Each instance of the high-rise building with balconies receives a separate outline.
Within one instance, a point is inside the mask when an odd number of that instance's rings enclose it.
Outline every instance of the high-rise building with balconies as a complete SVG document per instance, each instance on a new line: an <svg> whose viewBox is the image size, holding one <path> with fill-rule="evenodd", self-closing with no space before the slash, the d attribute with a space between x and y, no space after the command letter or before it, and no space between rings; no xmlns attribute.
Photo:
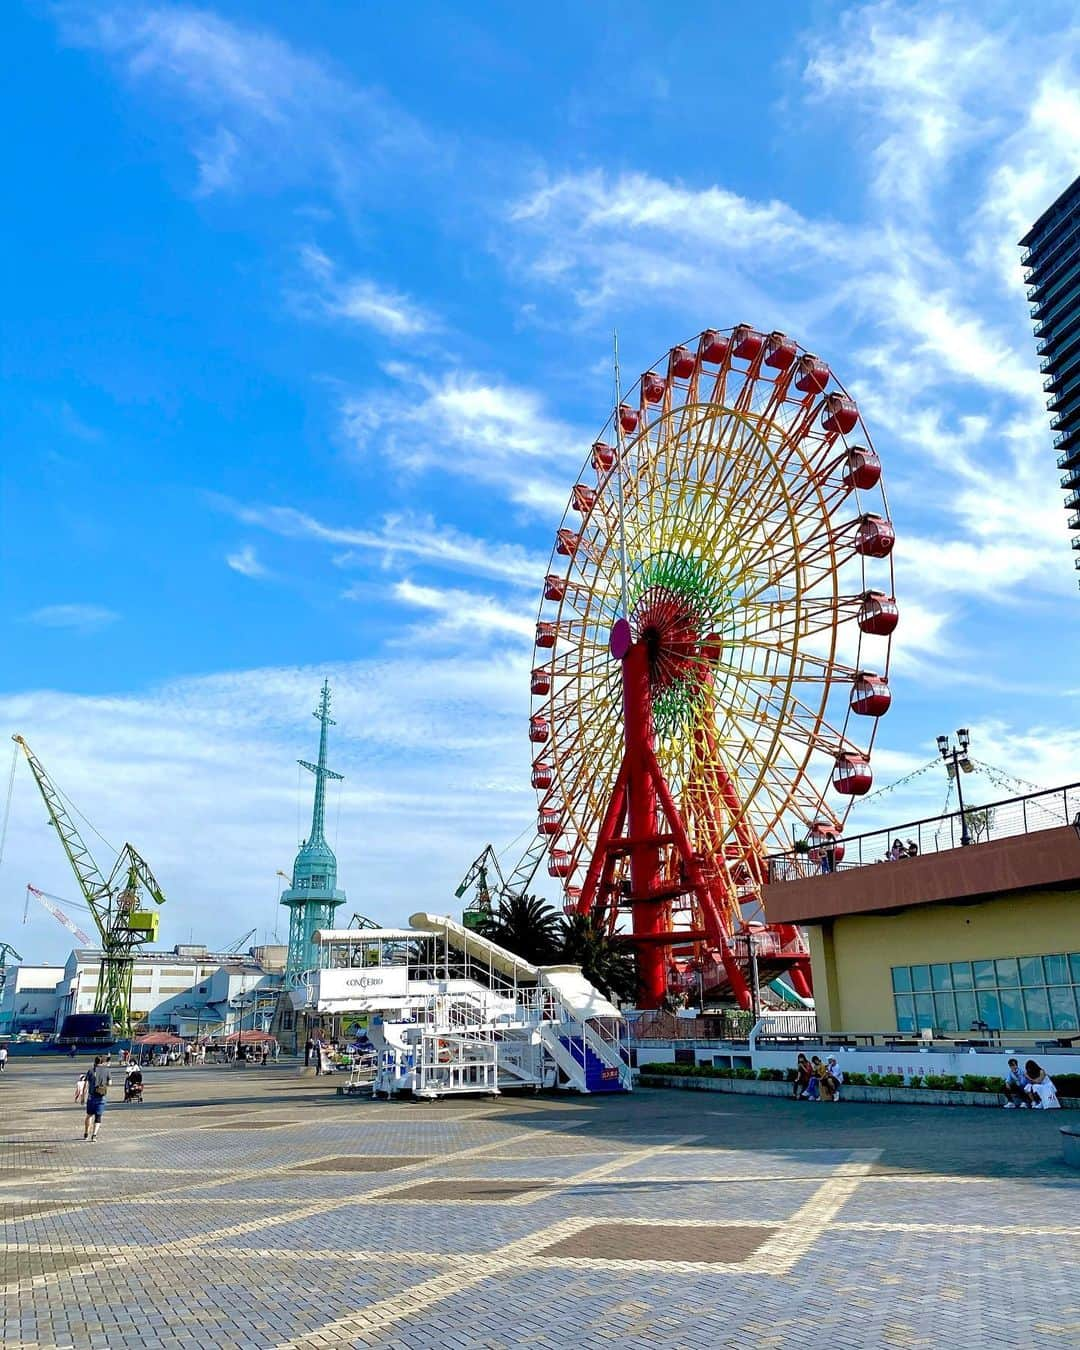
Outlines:
<svg viewBox="0 0 1080 1350"><path fill-rule="evenodd" d="M1074 565L1080 571L1080 180L1079 176L1037 220L1020 241L1038 350L1051 421L1069 528L1075 532L1071 547L1078 552Z"/></svg>

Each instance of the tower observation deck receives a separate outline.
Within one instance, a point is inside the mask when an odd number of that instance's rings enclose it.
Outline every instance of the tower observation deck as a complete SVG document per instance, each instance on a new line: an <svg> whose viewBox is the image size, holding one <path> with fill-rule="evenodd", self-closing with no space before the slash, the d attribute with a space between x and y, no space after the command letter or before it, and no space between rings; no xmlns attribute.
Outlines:
<svg viewBox="0 0 1080 1350"><path fill-rule="evenodd" d="M304 972L318 965L318 954L312 935L320 928L333 929L335 910L346 900L345 892L337 888L337 860L325 837L325 788L327 780L341 780L344 776L327 768L328 727L335 724L330 715L331 694L328 681L324 681L318 706L313 714L320 722L320 738L317 764L299 759L299 764L316 776L311 830L296 855L290 887L282 893L281 904L288 908L290 916L286 979L286 986L298 985Z"/></svg>

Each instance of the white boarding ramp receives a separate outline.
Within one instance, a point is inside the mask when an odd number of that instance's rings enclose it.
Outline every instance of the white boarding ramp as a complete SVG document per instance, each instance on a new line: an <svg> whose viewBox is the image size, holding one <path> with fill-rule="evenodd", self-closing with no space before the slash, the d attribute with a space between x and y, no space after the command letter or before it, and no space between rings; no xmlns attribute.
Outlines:
<svg viewBox="0 0 1080 1350"><path fill-rule="evenodd" d="M620 1032L623 1022L621 1011L590 983L577 966L553 966L540 969L540 986L551 991L568 1021L564 1025L544 1028L544 1036L557 1063L573 1085L584 1091L632 1090L632 1073Z"/></svg>

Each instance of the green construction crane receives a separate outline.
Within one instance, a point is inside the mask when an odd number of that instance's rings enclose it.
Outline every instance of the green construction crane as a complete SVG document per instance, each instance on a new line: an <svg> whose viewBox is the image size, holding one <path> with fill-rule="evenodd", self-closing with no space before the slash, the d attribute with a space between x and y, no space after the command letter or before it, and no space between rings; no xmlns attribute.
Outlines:
<svg viewBox="0 0 1080 1350"><path fill-rule="evenodd" d="M0 992L2 992L7 976L6 964L9 956L16 962L23 960L21 956L9 943L3 942L0 945Z"/></svg>
<svg viewBox="0 0 1080 1350"><path fill-rule="evenodd" d="M509 876L505 878L492 845L488 844L471 865L455 892L455 898L460 899L472 888L473 896L463 911L462 922L465 927L475 929L480 927L501 901L525 894L532 883L541 860L547 850L547 841L537 834Z"/></svg>
<svg viewBox="0 0 1080 1350"><path fill-rule="evenodd" d="M102 950L94 1011L110 1015L116 1036L130 1035L132 978L136 950L157 939L160 915L140 905L143 891L158 906L166 899L145 861L129 843L125 843L107 879L99 869L68 812L62 796L24 739L19 734L12 738L22 748L65 853L71 865L100 936Z"/></svg>

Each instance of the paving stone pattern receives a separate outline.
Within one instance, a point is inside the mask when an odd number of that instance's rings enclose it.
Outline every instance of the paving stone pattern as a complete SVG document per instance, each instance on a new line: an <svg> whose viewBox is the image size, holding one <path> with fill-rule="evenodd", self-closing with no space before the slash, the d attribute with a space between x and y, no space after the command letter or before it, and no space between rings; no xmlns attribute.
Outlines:
<svg viewBox="0 0 1080 1350"><path fill-rule="evenodd" d="M1060 1161L1059 1115L846 1103L814 1106L781 1099L641 1091L631 1097L462 1099L433 1105L338 1098L334 1080L303 1078L295 1066L149 1070L144 1106L110 1102L98 1143L83 1144L71 1062L15 1060L0 1081L0 1216L4 1224L1 1337L5 1350L350 1347L759 1347L1080 1346L1080 1182Z"/></svg>

